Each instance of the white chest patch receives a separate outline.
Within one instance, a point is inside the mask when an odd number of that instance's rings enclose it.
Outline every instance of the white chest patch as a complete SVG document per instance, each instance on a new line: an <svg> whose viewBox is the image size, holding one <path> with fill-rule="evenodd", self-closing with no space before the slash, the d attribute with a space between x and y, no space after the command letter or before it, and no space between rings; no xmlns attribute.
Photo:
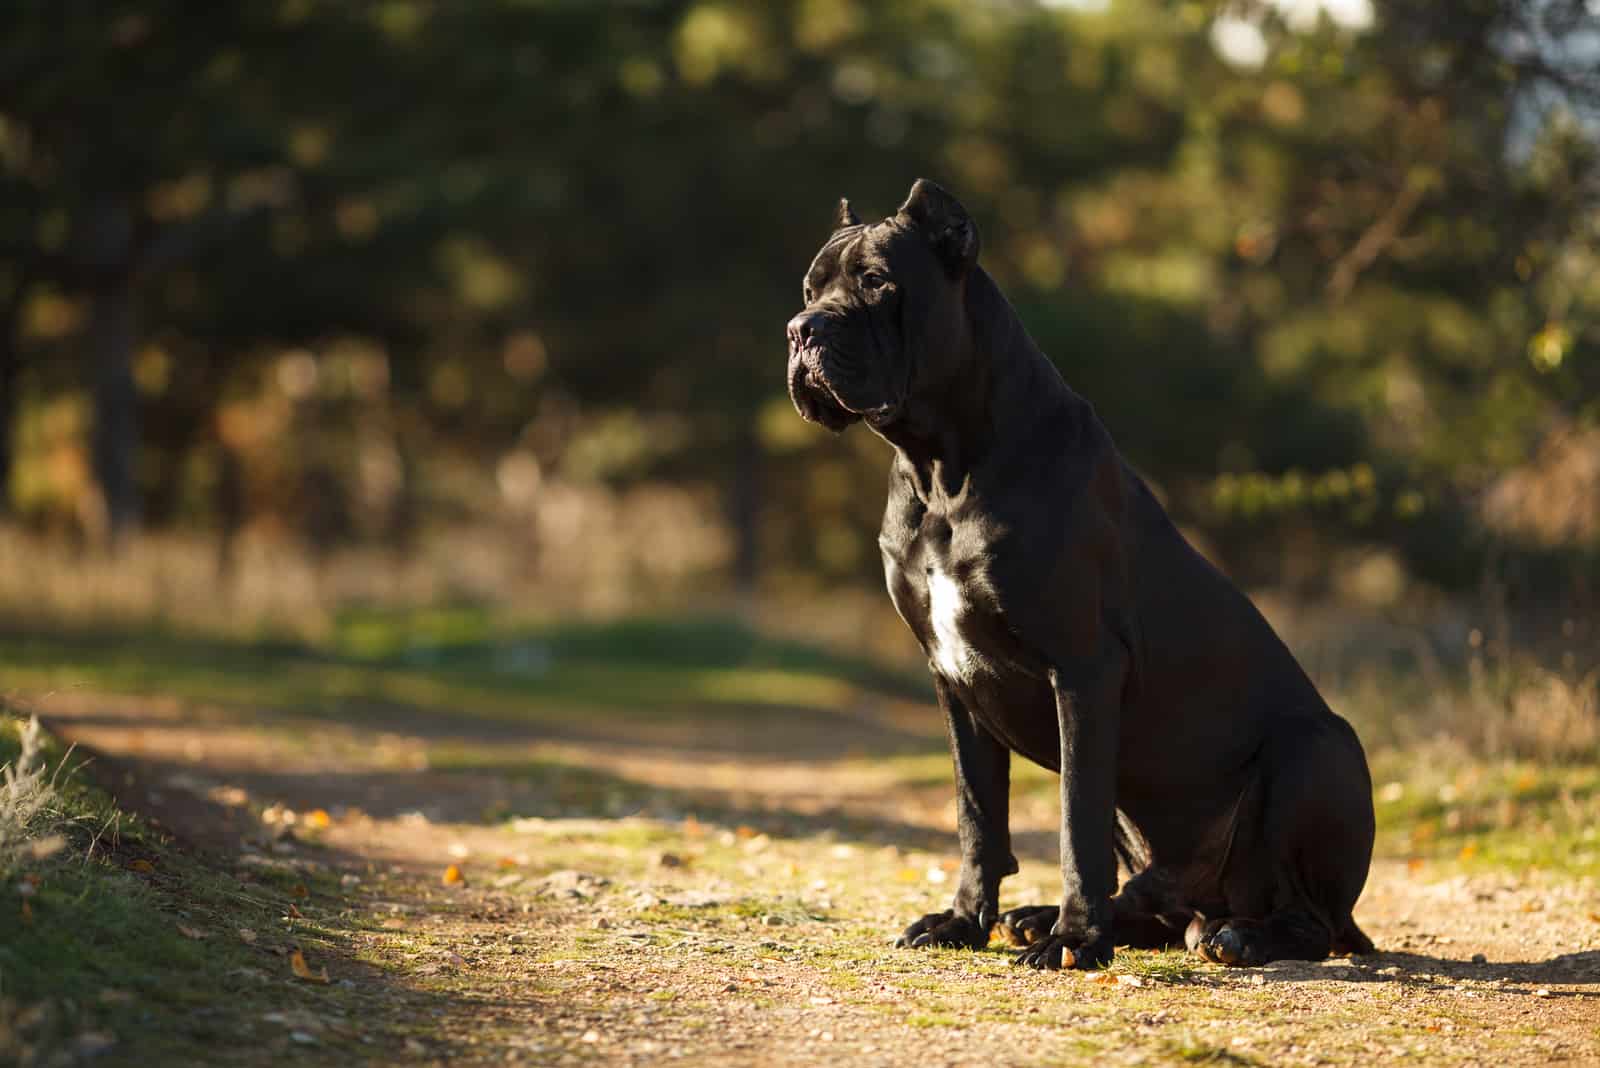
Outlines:
<svg viewBox="0 0 1600 1068"><path fill-rule="evenodd" d="M951 577L940 570L935 569L927 575L930 619L933 634L930 643L929 655L940 672L949 678L960 680L968 680L978 662L977 654L960 634L959 619L966 608L960 587Z"/></svg>

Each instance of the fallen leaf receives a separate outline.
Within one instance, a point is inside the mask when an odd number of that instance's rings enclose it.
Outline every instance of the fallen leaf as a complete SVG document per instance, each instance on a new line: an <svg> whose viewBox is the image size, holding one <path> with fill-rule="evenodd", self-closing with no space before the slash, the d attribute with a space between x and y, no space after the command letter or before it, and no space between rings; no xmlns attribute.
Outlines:
<svg viewBox="0 0 1600 1068"><path fill-rule="evenodd" d="M463 884L465 880L460 868L456 864L451 864L445 870L441 878L441 882L445 885L454 885Z"/></svg>
<svg viewBox="0 0 1600 1068"><path fill-rule="evenodd" d="M510 857L500 857L497 862L498 867L505 869L520 867L519 862L515 859Z"/></svg>
<svg viewBox="0 0 1600 1068"><path fill-rule="evenodd" d="M1113 974L1103 971L1092 971L1086 973L1085 977L1086 981L1096 983L1110 983L1115 981Z"/></svg>
<svg viewBox="0 0 1600 1068"><path fill-rule="evenodd" d="M1600 911L1591 911L1588 915L1590 920L1595 922L1600 923Z"/></svg>
<svg viewBox="0 0 1600 1068"><path fill-rule="evenodd" d="M329 984L330 980L326 967L314 973L307 962L303 953L298 947L291 952L290 959L291 969L294 975L301 980L323 984Z"/></svg>
<svg viewBox="0 0 1600 1068"><path fill-rule="evenodd" d="M181 924L176 924L177 929L183 936L192 940L203 940L207 937L207 933L202 930Z"/></svg>
<svg viewBox="0 0 1600 1068"><path fill-rule="evenodd" d="M1422 871L1425 863L1423 859L1419 857L1413 857L1407 861L1407 869L1409 873L1416 874Z"/></svg>
<svg viewBox="0 0 1600 1068"><path fill-rule="evenodd" d="M318 830L327 829L331 824L331 819L327 811L319 808L307 813L304 818L305 825L309 828Z"/></svg>
<svg viewBox="0 0 1600 1068"><path fill-rule="evenodd" d="M735 830L736 836L741 839L749 839L754 837L757 833L755 829L747 825L740 825Z"/></svg>
<svg viewBox="0 0 1600 1068"><path fill-rule="evenodd" d="M154 864L145 859L137 859L130 862L127 866L130 870L143 874L153 874L156 870Z"/></svg>
<svg viewBox="0 0 1600 1068"><path fill-rule="evenodd" d="M1474 842L1467 842L1461 849L1458 855L1458 860L1465 861L1472 859L1478 852L1478 845Z"/></svg>
<svg viewBox="0 0 1600 1068"><path fill-rule="evenodd" d="M64 849L67 843L66 838L59 834L52 834L40 838L32 842L29 847L29 852L33 859L45 859Z"/></svg>
<svg viewBox="0 0 1600 1068"><path fill-rule="evenodd" d="M247 928L242 928L238 930L238 935L241 940L247 944L254 944L257 940L257 934L254 930Z"/></svg>
<svg viewBox="0 0 1600 1068"><path fill-rule="evenodd" d="M294 903L288 903L286 914L287 918L299 919L304 918L301 912Z"/></svg>

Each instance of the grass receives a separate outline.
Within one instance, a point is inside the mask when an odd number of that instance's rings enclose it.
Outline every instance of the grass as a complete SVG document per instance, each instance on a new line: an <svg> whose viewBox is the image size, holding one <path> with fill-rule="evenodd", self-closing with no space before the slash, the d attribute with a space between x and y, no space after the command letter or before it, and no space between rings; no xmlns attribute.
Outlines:
<svg viewBox="0 0 1600 1068"><path fill-rule="evenodd" d="M12 687L39 694L64 689L175 696L239 718L265 706L307 724L463 724L691 723L698 732L745 728L752 715L778 709L830 716L861 701L907 700L930 703L924 679L862 658L773 637L728 618L630 618L610 622L538 626L509 623L484 609L470 606L406 612L348 611L336 617L323 640L235 639L154 628L57 629L0 625L0 672ZM1591 870L1600 852L1600 766L1549 761L1485 760L1455 746L1439 751L1414 743L1402 748L1383 744L1372 752L1380 831L1378 854L1442 866ZM733 818L707 796L676 795L583 765L558 753L494 743L436 740L426 746L428 766L465 775L493 774L535 785L548 810L612 816L641 811ZM948 757L928 735L906 739L900 750L838 756L878 775L885 789L945 790L949 781ZM1041 769L1017 760L1013 780L1019 798L1053 805L1056 779ZM1336 707L1354 706L1358 722L1374 719L1370 686L1358 692L1331 695Z"/></svg>
<svg viewBox="0 0 1600 1068"><path fill-rule="evenodd" d="M331 965L337 975L359 974L326 875L226 870L176 846L170 839L89 784L81 763L47 735L44 761L58 786L50 806L67 846L50 857L16 865L0 886L0 1063L42 1064L113 1051L119 1064L126 1057L158 1063L210 1063L216 1049L297 1050L296 1060L341 1063L375 1038L350 1022L368 1011L375 991L358 983L309 984L295 978L288 956L298 947L315 971ZM0 764L17 758L17 721L0 718Z"/></svg>
<svg viewBox="0 0 1600 1068"><path fill-rule="evenodd" d="M648 620L543 627L506 625L481 608L455 610L341 617L324 640L237 639L158 628L53 629L32 623L0 627L0 669L12 687L37 692L84 687L120 693L166 695L244 708L268 707L309 717L369 721L405 714L516 721L556 721L582 710L658 721L684 717L736 717L752 707L838 709L865 693L925 700L930 688L917 674L886 669L868 660L763 635L746 625L726 619Z"/></svg>

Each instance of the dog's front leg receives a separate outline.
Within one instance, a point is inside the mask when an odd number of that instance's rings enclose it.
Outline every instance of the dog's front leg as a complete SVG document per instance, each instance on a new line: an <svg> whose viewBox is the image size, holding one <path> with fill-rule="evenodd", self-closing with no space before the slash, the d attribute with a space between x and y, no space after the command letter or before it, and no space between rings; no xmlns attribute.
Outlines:
<svg viewBox="0 0 1600 1068"><path fill-rule="evenodd" d="M1049 935L1019 951L1016 962L1038 968L1097 968L1110 962L1113 954L1111 897L1115 889L1114 833L1116 817L1115 785L1121 696L1126 658L1117 651L1099 660L1091 667L1071 672L1070 678L1083 681L1073 690L1060 670L1050 671L1060 736L1060 862L1063 886L1062 907Z"/></svg>
<svg viewBox="0 0 1600 1068"><path fill-rule="evenodd" d="M934 674L936 695L946 715L957 789L957 816L962 862L952 909L926 915L909 926L897 940L897 945L915 947L933 946L985 948L997 916L1000 880L1019 869L1010 848L1008 819L1010 751L975 720L945 679Z"/></svg>

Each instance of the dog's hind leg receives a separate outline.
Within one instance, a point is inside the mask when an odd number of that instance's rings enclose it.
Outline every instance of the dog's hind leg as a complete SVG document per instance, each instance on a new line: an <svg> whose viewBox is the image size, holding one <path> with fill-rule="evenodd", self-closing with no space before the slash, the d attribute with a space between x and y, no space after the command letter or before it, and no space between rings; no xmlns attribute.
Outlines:
<svg viewBox="0 0 1600 1068"><path fill-rule="evenodd" d="M1209 918L1197 916L1186 933L1186 945L1209 961L1236 966L1255 966L1282 959L1322 960L1332 952L1371 952L1372 944L1354 923L1351 911L1368 875L1374 832L1369 775L1355 735L1344 721L1331 717L1299 722L1266 746L1261 763L1264 773L1259 821L1247 816L1221 884L1226 906Z"/></svg>
<svg viewBox="0 0 1600 1068"><path fill-rule="evenodd" d="M1208 961L1225 965L1246 967L1263 965L1276 960L1322 960L1328 956L1332 946L1331 934L1323 921L1306 911L1290 908L1271 913L1263 920L1238 917L1208 920L1196 914L1186 932L1185 941L1189 948Z"/></svg>

